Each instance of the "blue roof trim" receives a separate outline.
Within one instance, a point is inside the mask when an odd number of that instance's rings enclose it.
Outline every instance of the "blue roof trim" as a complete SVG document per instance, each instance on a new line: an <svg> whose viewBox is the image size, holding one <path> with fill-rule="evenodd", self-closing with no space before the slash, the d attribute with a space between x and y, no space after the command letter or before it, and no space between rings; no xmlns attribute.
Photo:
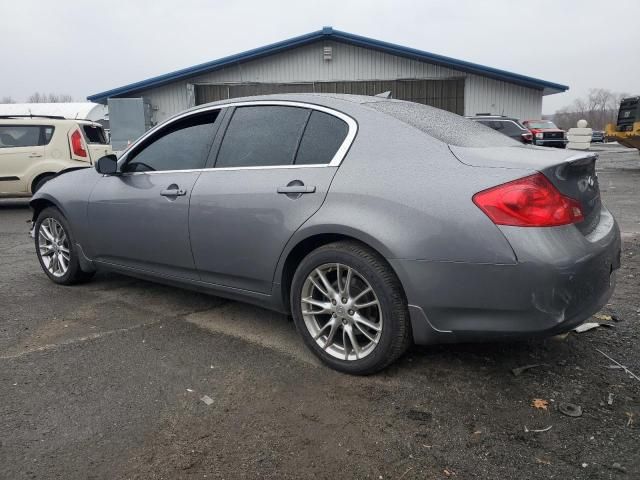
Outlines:
<svg viewBox="0 0 640 480"><path fill-rule="evenodd" d="M256 59L274 54L321 40L333 40L376 50L395 55L436 64L449 68L466 72L490 77L495 79L543 90L555 90L559 92L569 90L568 86L542 80L461 60L373 39L345 32L335 30L331 27L325 27L317 31L240 53L165 74L92 95L87 97L89 101L103 103L110 97L120 96L160 86L181 79L188 78L220 69L231 65Z"/></svg>

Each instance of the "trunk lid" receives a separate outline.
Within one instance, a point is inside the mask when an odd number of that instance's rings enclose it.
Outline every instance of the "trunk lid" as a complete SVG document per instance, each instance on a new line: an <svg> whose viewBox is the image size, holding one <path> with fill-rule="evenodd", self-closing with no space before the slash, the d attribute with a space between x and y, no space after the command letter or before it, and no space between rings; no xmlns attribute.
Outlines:
<svg viewBox="0 0 640 480"><path fill-rule="evenodd" d="M594 153L581 153L562 151L550 151L546 148L534 147L524 147L470 148L450 146L452 153L464 164L477 167L499 168L537 171L543 173L552 184L563 194L580 202L585 220L575 225L584 235L591 233L600 221L601 201L598 181L595 166L598 155ZM518 177L523 176L518 171Z"/></svg>

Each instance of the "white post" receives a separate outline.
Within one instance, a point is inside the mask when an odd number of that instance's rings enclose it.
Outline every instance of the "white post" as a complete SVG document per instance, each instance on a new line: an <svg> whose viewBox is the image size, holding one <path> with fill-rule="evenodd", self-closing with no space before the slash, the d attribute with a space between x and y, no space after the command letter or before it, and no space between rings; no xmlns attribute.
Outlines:
<svg viewBox="0 0 640 480"><path fill-rule="evenodd" d="M568 143L566 148L580 150L588 150L590 147L592 136L592 129L588 128L588 124L586 120L582 119L577 122L577 128L572 128L568 130L567 135Z"/></svg>

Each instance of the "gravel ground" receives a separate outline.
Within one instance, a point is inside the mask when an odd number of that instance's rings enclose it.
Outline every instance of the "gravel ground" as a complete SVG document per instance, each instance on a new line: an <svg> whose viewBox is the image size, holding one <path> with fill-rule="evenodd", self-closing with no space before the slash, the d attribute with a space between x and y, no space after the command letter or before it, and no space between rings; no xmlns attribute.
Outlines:
<svg viewBox="0 0 640 480"><path fill-rule="evenodd" d="M303 347L290 322L282 316L250 306L110 274L99 274L90 284L69 288L55 286L42 275L26 232L29 212L25 201L0 200L0 479L162 478L370 478L374 479L499 478L640 478L640 383L612 365L599 349L640 376L640 157L633 151L603 145L599 176L604 201L617 217L624 234L623 259L615 295L601 314L613 316L612 327L541 341L517 343L415 347L402 360L377 376L362 378L346 376L322 367ZM560 413L562 403L579 404L583 415L573 418ZM511 369L532 364L540 365L515 376ZM534 399L544 400L541 409L532 407ZM202 399L206 394L213 401L209 406Z"/></svg>

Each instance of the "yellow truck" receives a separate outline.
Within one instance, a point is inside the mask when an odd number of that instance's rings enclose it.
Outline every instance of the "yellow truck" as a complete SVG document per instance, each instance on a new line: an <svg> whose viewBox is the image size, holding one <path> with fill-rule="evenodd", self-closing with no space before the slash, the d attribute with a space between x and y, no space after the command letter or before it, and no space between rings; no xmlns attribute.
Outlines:
<svg viewBox="0 0 640 480"><path fill-rule="evenodd" d="M626 98L621 101L616 124L609 124L606 126L605 135L607 141L616 141L622 145L640 150L640 96Z"/></svg>

